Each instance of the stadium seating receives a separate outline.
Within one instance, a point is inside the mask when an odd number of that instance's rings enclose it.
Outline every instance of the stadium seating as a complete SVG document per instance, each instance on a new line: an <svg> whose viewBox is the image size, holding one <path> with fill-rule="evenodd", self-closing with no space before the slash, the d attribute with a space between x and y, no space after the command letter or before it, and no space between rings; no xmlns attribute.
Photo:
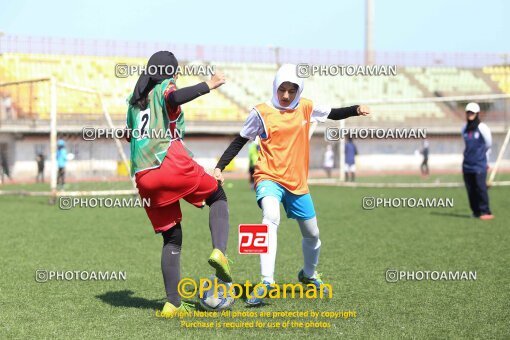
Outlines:
<svg viewBox="0 0 510 340"><path fill-rule="evenodd" d="M114 119L123 119L126 111L126 99L136 83L137 76L132 76L125 78L118 78L115 74L115 64L144 65L146 61L140 58L125 58L74 56L3 54L0 58L0 82L10 82L43 78L54 77L58 82L99 91L103 96L109 111ZM11 96L20 115L37 112L39 119L49 119L49 84L46 82L4 87L0 89L3 96ZM240 111L238 106L220 93L213 96L200 98L186 105L185 114L192 120L210 119L221 120L239 120ZM59 117L67 117L71 119L77 119L77 114L81 117L89 115L100 115L102 111L101 104L96 95L75 90L59 87L57 94L58 109ZM192 76L181 76L177 82L180 87L192 85L203 80Z"/></svg>
<svg viewBox="0 0 510 340"><path fill-rule="evenodd" d="M395 77L339 77L315 76L306 79L303 96L313 99L315 102L330 105L334 107L354 102L360 103L367 100L424 97L422 91L411 85L409 79L404 75L399 75ZM229 83L234 85L221 88L231 98L239 102L240 106L248 110L258 103L267 101L272 95L272 83L277 66L272 64L213 63L219 69L224 71ZM441 117L444 113L435 103L421 104L375 105L373 120L402 121L409 118L416 117L424 118L431 117Z"/></svg>
<svg viewBox="0 0 510 340"><path fill-rule="evenodd" d="M338 76L314 76L306 79L303 96L334 107L354 103L372 102L378 100L420 98L435 96L491 93L497 85L502 91L510 93L510 67L500 66L475 70L450 67L408 67L399 69L397 76L344 77ZM103 95L107 107L114 120L123 121L126 109L126 100L137 79L136 74L122 79L115 75L115 64L144 65L146 60L137 58L5 53L0 56L0 82L9 82L54 77L58 82L99 91ZM277 64L221 62L210 62L216 69L225 72L227 83L212 95L201 97L187 104L184 109L187 119L193 121L243 121L250 107L268 100L272 97L272 83ZM12 105L19 118L49 119L49 82L40 82L0 87L0 97L11 97ZM373 104L373 121L402 122L406 120L434 118L441 118L448 114L449 107L432 102L414 104ZM66 88L58 88L58 116L70 120L98 118L102 112L101 104L96 95ZM189 86L204 80L197 76L181 76L178 81L178 87ZM493 81L492 90L488 81Z"/></svg>
<svg viewBox="0 0 510 340"><path fill-rule="evenodd" d="M327 103L332 106L341 106L345 103L361 103L380 100L411 98L419 98L425 95L416 87L412 85L407 77L403 73L393 77L378 76L364 77L311 77L305 88L306 94L317 101ZM375 121L403 121L407 119L435 117L442 117L444 114L440 108L434 103L423 103L421 104L375 104L371 105L374 113L371 119Z"/></svg>
<svg viewBox="0 0 510 340"><path fill-rule="evenodd" d="M272 96L272 83L277 67L275 64L261 64L231 63L211 62L218 70L223 72L231 85L222 87L221 91L237 102L245 110L249 110L256 104L267 101Z"/></svg>
<svg viewBox="0 0 510 340"><path fill-rule="evenodd" d="M492 66L488 67L484 67L483 70L484 73L490 76L491 80L497 83L502 92L510 94L510 66Z"/></svg>
<svg viewBox="0 0 510 340"><path fill-rule="evenodd" d="M441 93L442 95L477 94L491 93L491 88L487 85L483 79L477 78L471 70L452 67L439 67L421 68L406 68L405 71L411 75L431 93Z"/></svg>

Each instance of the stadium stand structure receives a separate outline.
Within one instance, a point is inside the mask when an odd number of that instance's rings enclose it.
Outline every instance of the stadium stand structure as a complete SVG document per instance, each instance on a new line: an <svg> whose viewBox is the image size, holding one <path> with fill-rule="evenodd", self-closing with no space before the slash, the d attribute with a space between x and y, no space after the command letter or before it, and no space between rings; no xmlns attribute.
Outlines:
<svg viewBox="0 0 510 340"><path fill-rule="evenodd" d="M423 85L427 90L436 95L444 96L451 95L455 95L460 93L465 94L482 94L491 92L491 88L484 80L477 77L471 69L461 69L454 67L436 67L434 68L406 68L405 71Z"/></svg>
<svg viewBox="0 0 510 340"><path fill-rule="evenodd" d="M494 66L480 69L449 67L400 67L397 76L361 77L338 77L316 76L307 78L304 95L319 103L340 106L348 103L370 99L421 98L476 94L494 93L494 89L510 94L510 66ZM115 75L115 64L144 65L146 59L127 57L110 57L38 54L5 53L0 56L0 83L53 77L59 82L94 89L102 93L111 116L117 124L123 122L126 109L126 100L136 81L137 75L121 78ZM272 89L271 85L277 65L272 63L209 62L217 69L225 72L229 86L224 86L213 96L206 96L186 104L185 112L188 121L223 121L242 122L251 106L270 99ZM429 103L390 105L380 104L374 107L373 123L400 122L447 117L462 120L455 108L442 103ZM47 87L32 84L28 86L13 86L0 88L0 96L10 98L17 119L49 120L49 99ZM91 100L89 94L62 88L58 93L58 111L60 121L93 120L103 112L97 100ZM180 76L178 86L184 87L205 80L197 76Z"/></svg>
<svg viewBox="0 0 510 340"><path fill-rule="evenodd" d="M483 68L483 72L491 77L489 78L496 83L502 92L510 94L510 66L489 66Z"/></svg>
<svg viewBox="0 0 510 340"><path fill-rule="evenodd" d="M111 127L109 116L116 127L122 128L125 123L126 101L137 79L137 75L123 77L116 74L116 64L145 65L147 59L138 57L161 47L145 48L137 54L88 55L79 49L74 53L65 46L57 53L45 45L37 53L16 48L5 51L5 41L0 37L2 49L0 56L0 146L8 152L12 171L18 179L32 179L35 166L35 154L41 152L50 157L48 136L53 132L68 143L70 152L76 155L68 167L70 181L80 181L88 179L114 180L128 177L124 160L118 155L129 153L129 143L118 145L108 138L101 138L93 143L83 140L82 131L84 127ZM509 169L508 154L499 152L506 149L510 100L503 98L503 93L510 93L510 67L494 62L477 61L475 65L460 63L431 63L417 55L417 59L404 63L376 59L383 64L398 64L397 76L313 76L306 79L303 96L320 103L336 107L361 103L370 104L373 114L366 119L351 119L340 122L340 127L407 128L426 128L434 155L430 163L436 170L453 171L459 167L463 143L458 137L461 126L465 123L464 107L468 100L480 100L485 121L490 125L494 136L494 152L490 162L502 159L501 169ZM176 55L182 55L181 66L200 64L210 66L226 74L227 83L212 94L197 99L183 106L187 123L186 142L195 153L196 158L205 168L213 168L233 134L237 134L251 107L271 99L273 78L278 65L275 59L245 61L245 52L232 55L229 49L212 55L199 47L188 46L185 50L176 50ZM360 153L359 166L366 171L397 173L416 168L420 158L415 151L422 146L419 140L378 140L359 140ZM310 167L318 170L322 165L322 156L326 143L324 135L327 128L339 126L338 122L329 121L318 126L311 140ZM188 86L207 79L200 76L183 76L178 79L178 87ZM233 168L244 171L247 159L242 150ZM294 59L282 52L280 61L318 63L321 61ZM50 124L50 112L56 112L56 124ZM335 59L344 60L341 54L332 54L331 64ZM56 95L56 110L51 110L52 104ZM47 166L46 174L53 173Z"/></svg>
<svg viewBox="0 0 510 340"><path fill-rule="evenodd" d="M147 61L141 58L128 58L44 55L13 54L7 53L0 56L0 82L4 83L53 77L59 82L97 90L102 93L112 118L116 121L124 120L126 109L126 100L136 82L137 76L132 76L121 78L115 75L115 64L142 65ZM0 89L3 97L10 96L17 119L30 118L49 120L49 98L47 88L43 86L32 86L13 86ZM237 105L221 94L198 99L186 106L186 115L188 120L229 120L236 121L242 118L237 116L241 111ZM60 89L58 93L58 107L59 119L67 120L83 120L93 119L103 111L96 100L91 100L90 95L74 91L70 89ZM178 82L179 86L188 86L204 80L194 76L181 76Z"/></svg>

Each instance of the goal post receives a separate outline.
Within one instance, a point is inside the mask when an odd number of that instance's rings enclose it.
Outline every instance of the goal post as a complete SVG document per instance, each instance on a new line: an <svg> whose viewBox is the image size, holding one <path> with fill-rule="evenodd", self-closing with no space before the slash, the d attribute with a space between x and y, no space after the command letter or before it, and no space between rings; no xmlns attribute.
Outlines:
<svg viewBox="0 0 510 340"><path fill-rule="evenodd" d="M504 155L508 148L508 146L510 139L510 127L507 132L502 146L500 150L499 151L498 156L493 168L491 170L490 175L488 181L488 185L490 186L495 185L495 184L494 180L497 173L500 165L503 159Z"/></svg>
<svg viewBox="0 0 510 340"><path fill-rule="evenodd" d="M101 92L93 89L67 84L52 77L11 82L0 83L0 99L7 98L14 103L8 109L1 107L0 135L12 145L10 157L15 169L13 182L0 186L0 195L50 196L53 200L58 196L95 196L134 195L138 193L134 180L129 173L129 160L123 147L121 139L113 138L114 148L103 143L95 148L101 153L101 148L112 149L104 152L111 158L111 165L115 162L112 158L118 158L117 164L121 164L128 173L123 177L119 177L117 168L117 173L110 172L116 181L129 183L129 185L110 185L109 175L102 172L98 180L92 179L87 175L76 178L74 183L69 187L59 189L57 184L58 168L57 159L58 139L67 136L83 145L82 131L79 130L79 126L87 126L87 120L82 120L80 113L67 112L67 122L72 121L73 127L63 126L60 117L65 109L59 101L59 96L65 97L62 91L71 91L79 97L87 96L87 100L92 101L97 108L94 117L102 120L100 127L116 128L115 123L109 113L107 104ZM46 163L50 171L45 171L49 178L46 186L36 184L32 185L34 177L25 175L35 169L35 162L26 155L20 155L19 150L30 150L24 145L16 145L20 139L37 140L29 143L31 147L45 147L47 156ZM92 159L81 159L67 162L68 164L82 162L90 162L90 172L94 172L94 165L103 162ZM45 135L48 139L44 142ZM16 175L22 173L21 177ZM111 155L115 153L117 157Z"/></svg>
<svg viewBox="0 0 510 340"><path fill-rule="evenodd" d="M67 89L79 91L96 95L101 107L103 116L107 124L108 128L114 129L115 126L111 117L109 113L108 108L104 99L103 95L98 91L82 87L75 86L63 83L59 83L58 86L62 88L67 88ZM116 138L114 140L117 151L120 156L123 163L127 170L131 167L128 159L125 153L120 140ZM136 184L134 178L130 177L133 186L136 190Z"/></svg>

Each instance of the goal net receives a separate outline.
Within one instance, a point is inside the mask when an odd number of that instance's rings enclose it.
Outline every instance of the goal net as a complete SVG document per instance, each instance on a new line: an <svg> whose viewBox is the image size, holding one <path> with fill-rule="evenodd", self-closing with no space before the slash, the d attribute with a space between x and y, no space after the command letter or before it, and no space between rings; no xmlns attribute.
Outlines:
<svg viewBox="0 0 510 340"><path fill-rule="evenodd" d="M101 93L93 89L70 85L53 78L41 78L0 84L0 148L2 159L2 184L0 188L0 194L11 194L54 197L63 195L67 196L132 195L138 193L129 175L128 144L119 139L92 138L84 138L84 129L111 128L119 128L124 126L123 117L111 117L108 111L108 106ZM65 149L66 156L61 158L61 165L57 160L58 149ZM59 175L59 167L64 167L65 171Z"/></svg>

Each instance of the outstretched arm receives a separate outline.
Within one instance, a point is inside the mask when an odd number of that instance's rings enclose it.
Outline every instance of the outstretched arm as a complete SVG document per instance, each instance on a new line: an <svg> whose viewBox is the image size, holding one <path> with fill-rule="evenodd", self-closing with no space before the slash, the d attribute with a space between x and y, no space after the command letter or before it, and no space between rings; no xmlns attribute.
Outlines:
<svg viewBox="0 0 510 340"><path fill-rule="evenodd" d="M172 106L176 107L191 101L203 95L208 93L212 90L217 88L226 82L223 73L219 72L212 76L212 78L208 81L199 83L193 86L183 88L170 92L166 98L167 102Z"/></svg>
<svg viewBox="0 0 510 340"><path fill-rule="evenodd" d="M245 138L240 135L238 135L231 143L224 152L220 158L215 168L214 173L214 177L218 180L223 184L223 177L221 173L230 162L236 157L239 152L248 141L250 139Z"/></svg>
<svg viewBox="0 0 510 340"><path fill-rule="evenodd" d="M354 116L358 116L360 115L365 116L371 113L368 107L364 105L356 105L354 106L339 108L333 108L329 114L327 118L333 120L340 120L348 118Z"/></svg>
<svg viewBox="0 0 510 340"><path fill-rule="evenodd" d="M370 108L364 105L356 105L347 107L337 108L331 108L327 106L318 105L314 105L311 120L319 122L324 122L328 119L335 120L342 120L350 117L357 116L365 116L370 114Z"/></svg>
<svg viewBox="0 0 510 340"><path fill-rule="evenodd" d="M231 162L243 147L250 139L255 140L257 136L265 134L265 130L262 122L256 110L252 109L240 133L231 143L225 151L218 162L214 171L214 177L223 184L224 178L223 180L222 172L227 165Z"/></svg>
<svg viewBox="0 0 510 340"><path fill-rule="evenodd" d="M193 100L200 96L201 96L210 92L210 88L208 86L206 82L202 82L195 85L178 89L170 93L166 99L171 106L176 107L180 105L184 104Z"/></svg>

